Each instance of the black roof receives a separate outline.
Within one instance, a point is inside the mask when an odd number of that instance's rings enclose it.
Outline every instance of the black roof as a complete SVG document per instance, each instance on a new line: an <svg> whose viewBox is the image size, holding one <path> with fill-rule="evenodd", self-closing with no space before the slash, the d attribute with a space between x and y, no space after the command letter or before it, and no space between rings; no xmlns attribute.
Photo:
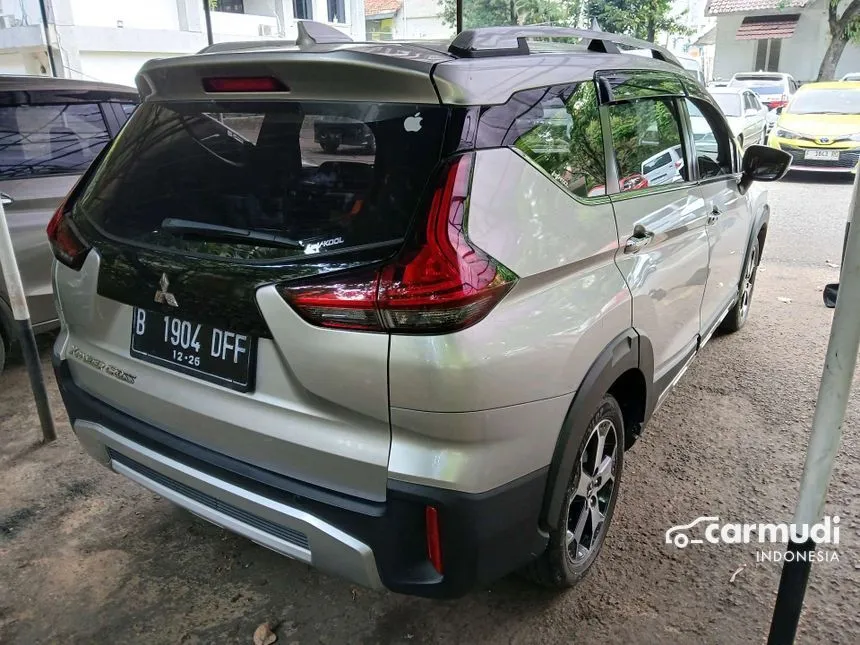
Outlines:
<svg viewBox="0 0 860 645"><path fill-rule="evenodd" d="M96 91L101 92L132 95L137 98L138 92L135 87L100 82L42 76L8 75L0 74L0 92L23 91L36 91L40 90L51 91Z"/></svg>

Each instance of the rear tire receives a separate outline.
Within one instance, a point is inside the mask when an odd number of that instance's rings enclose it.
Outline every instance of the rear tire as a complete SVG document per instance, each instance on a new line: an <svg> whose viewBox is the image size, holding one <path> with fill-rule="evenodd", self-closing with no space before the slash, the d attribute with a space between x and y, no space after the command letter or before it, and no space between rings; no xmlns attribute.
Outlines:
<svg viewBox="0 0 860 645"><path fill-rule="evenodd" d="M753 241L747 254L745 261L744 268L738 288L738 299L734 306L727 314L720 326L721 330L728 333L733 333L741 329L747 321L752 300L760 257L760 248L757 236Z"/></svg>
<svg viewBox="0 0 860 645"><path fill-rule="evenodd" d="M524 573L532 581L542 586L555 589L565 589L573 586L583 579L595 561L604 542L613 515L623 468L624 442L624 427L621 409L615 398L607 393L600 402L584 433L584 438L579 448L562 507L557 529L551 531L548 546L544 553L526 567Z"/></svg>

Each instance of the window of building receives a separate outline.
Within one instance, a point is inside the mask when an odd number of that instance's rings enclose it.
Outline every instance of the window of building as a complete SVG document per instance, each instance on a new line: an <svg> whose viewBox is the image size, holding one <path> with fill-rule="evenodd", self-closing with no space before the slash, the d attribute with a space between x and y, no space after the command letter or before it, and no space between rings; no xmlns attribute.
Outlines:
<svg viewBox="0 0 860 645"><path fill-rule="evenodd" d="M574 194L583 197L605 195L605 159L595 86L590 81L577 85L531 90L519 93L511 104L514 115L509 131L519 133L513 145ZM482 119L482 126L491 127L491 123Z"/></svg>
<svg viewBox="0 0 860 645"><path fill-rule="evenodd" d="M76 174L84 171L110 139L99 105L92 104L52 105L29 105L0 107L0 178L7 179L64 174Z"/></svg>
<svg viewBox="0 0 860 645"><path fill-rule="evenodd" d="M690 118L694 141L694 156L698 169L699 177L704 179L731 174L733 170L733 149L730 137L718 116L704 106L700 107L696 102L689 99L685 99Z"/></svg>
<svg viewBox="0 0 860 645"><path fill-rule="evenodd" d="M309 20L313 19L312 0L293 0L294 17L297 19Z"/></svg>
<svg viewBox="0 0 860 645"><path fill-rule="evenodd" d="M328 22L342 24L347 22L345 6L345 0L327 0L328 18Z"/></svg>
<svg viewBox="0 0 860 645"><path fill-rule="evenodd" d="M209 0L211 10L230 13L244 13L244 0Z"/></svg>
<svg viewBox="0 0 860 645"><path fill-rule="evenodd" d="M643 99L613 105L609 107L610 127L615 152L620 192L627 192L662 185L687 181L687 171L684 159L681 132L676 104L672 100L660 99Z"/></svg>
<svg viewBox="0 0 860 645"><path fill-rule="evenodd" d="M779 62L782 39L762 39L756 41L756 48L754 66L755 71L762 71L777 72L779 67Z"/></svg>

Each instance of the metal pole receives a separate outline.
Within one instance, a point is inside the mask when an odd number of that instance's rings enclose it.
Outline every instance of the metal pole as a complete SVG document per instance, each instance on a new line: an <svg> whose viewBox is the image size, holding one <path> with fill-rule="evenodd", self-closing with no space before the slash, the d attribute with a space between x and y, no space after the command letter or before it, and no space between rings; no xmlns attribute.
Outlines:
<svg viewBox="0 0 860 645"><path fill-rule="evenodd" d="M207 33L208 45L213 45L213 37L211 21L211 16L209 0L203 0L205 21Z"/></svg>
<svg viewBox="0 0 860 645"><path fill-rule="evenodd" d="M3 204L0 200L0 269L4 276L13 314L17 324L19 336L41 425L44 443L56 440L56 434L36 343L23 287L16 260Z"/></svg>
<svg viewBox="0 0 860 645"><path fill-rule="evenodd" d="M41 19L46 45L46 52L52 77L57 77L54 61L54 54L51 42L50 32L48 23L46 6L45 5L45 0L39 0Z"/></svg>
<svg viewBox="0 0 860 645"><path fill-rule="evenodd" d="M457 35L463 31L463 0L457 0L455 5L456 9L456 29Z"/></svg>
<svg viewBox="0 0 860 645"><path fill-rule="evenodd" d="M794 520L797 526L811 526L821 520L835 457L841 441L842 428L860 346L860 226L853 226L849 229L840 276L840 283L822 378L820 384ZM794 561L784 563L768 640L768 645L789 645L794 642L811 565L815 544L811 539L804 543L790 542L788 550L795 553ZM855 179L850 215L853 221L860 221L860 172ZM796 556L804 553L808 556L799 560Z"/></svg>

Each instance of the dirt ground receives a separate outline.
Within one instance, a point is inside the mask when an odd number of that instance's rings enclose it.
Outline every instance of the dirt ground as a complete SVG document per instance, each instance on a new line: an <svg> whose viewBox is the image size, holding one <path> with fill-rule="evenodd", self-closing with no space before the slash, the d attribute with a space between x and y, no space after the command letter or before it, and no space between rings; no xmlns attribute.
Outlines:
<svg viewBox="0 0 860 645"><path fill-rule="evenodd" d="M767 634L780 568L777 564L755 562L756 545L693 545L681 551L663 544L666 529L706 514L737 522L791 521L832 315L821 303L821 287L838 275L825 261L838 262L851 185L845 182L800 179L771 187L774 215L749 323L741 333L713 338L626 459L621 494L606 545L594 570L578 588L559 595L537 590L514 575L458 601L439 602L368 591L279 556L206 523L97 465L80 450L68 425L49 368L49 338L42 339L45 374L49 379L60 439L53 446L33 447L39 431L23 364L12 362L0 382L0 643L160 644L251 643L254 630L263 621L273 622L279 643L761 643ZM825 511L841 516L838 561L814 564L798 643L858 643L860 622L860 399L854 391Z"/></svg>

